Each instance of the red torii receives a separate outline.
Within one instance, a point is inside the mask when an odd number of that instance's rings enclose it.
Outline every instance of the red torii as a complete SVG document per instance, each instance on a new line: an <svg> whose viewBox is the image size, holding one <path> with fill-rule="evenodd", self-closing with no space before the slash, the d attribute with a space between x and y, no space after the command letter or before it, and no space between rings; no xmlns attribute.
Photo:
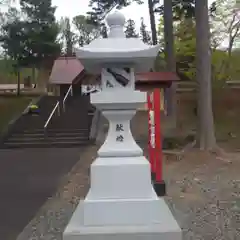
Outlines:
<svg viewBox="0 0 240 240"><path fill-rule="evenodd" d="M147 73L140 73L136 75L136 88L148 92L148 105L149 127L149 159L151 166L152 177L153 183L154 188L158 196L164 196L166 193L166 188L165 183L163 179L163 162L162 145L161 122L161 89L169 88L173 81L180 80L176 73L168 72L149 72Z"/></svg>

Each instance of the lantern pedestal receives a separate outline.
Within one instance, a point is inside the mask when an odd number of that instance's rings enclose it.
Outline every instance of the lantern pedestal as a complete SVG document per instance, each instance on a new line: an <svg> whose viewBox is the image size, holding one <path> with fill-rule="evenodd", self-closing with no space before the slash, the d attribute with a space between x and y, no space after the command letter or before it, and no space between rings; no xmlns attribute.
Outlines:
<svg viewBox="0 0 240 240"><path fill-rule="evenodd" d="M146 100L146 93L135 91L118 90L108 91L101 92L91 95L91 101L96 107L100 109L109 122L109 131L105 142L98 152L98 157L91 166L91 187L84 201L80 202L63 235L63 240L121 240L125 239L142 240L150 239L155 240L181 240L181 231L163 199L159 199L152 186L150 165L146 158L143 156L143 152L133 139L130 128L130 121L135 114L136 108L142 105Z"/></svg>

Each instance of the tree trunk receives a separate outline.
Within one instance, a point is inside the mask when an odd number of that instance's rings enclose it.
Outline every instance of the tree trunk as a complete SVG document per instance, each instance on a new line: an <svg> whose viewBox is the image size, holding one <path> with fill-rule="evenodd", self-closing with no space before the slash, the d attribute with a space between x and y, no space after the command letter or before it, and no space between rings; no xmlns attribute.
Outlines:
<svg viewBox="0 0 240 240"><path fill-rule="evenodd" d="M36 69L34 65L32 68L32 75L31 88L33 83L35 84L36 82L36 70L35 72Z"/></svg>
<svg viewBox="0 0 240 240"><path fill-rule="evenodd" d="M153 45L157 45L158 42L157 37L157 33L155 21L154 9L154 5L152 0L148 0L148 4L149 10L150 21L152 36L152 41Z"/></svg>
<svg viewBox="0 0 240 240"><path fill-rule="evenodd" d="M66 52L67 57L69 57L73 56L73 46L72 39L70 39L67 41Z"/></svg>
<svg viewBox="0 0 240 240"><path fill-rule="evenodd" d="M38 75L37 88L40 92L45 93L47 92L47 88L49 79L49 73L48 69L44 68L46 67L42 67L38 69Z"/></svg>
<svg viewBox="0 0 240 240"><path fill-rule="evenodd" d="M197 52L196 56L197 64L197 69L196 78L199 86L198 97L198 121L196 141L197 145L203 150L213 150L216 146L216 141L214 129L213 113L212 108L212 97L211 74L211 61L210 38L209 20L208 11L208 0L202 0L200 1L196 1L196 48Z"/></svg>
<svg viewBox="0 0 240 240"><path fill-rule="evenodd" d="M227 72L227 77L226 81L227 81L231 80L230 67L231 69L230 65L232 56L232 52L234 44L235 38L237 36L232 36L232 33L229 33L229 38L228 51L227 49L228 55L228 59L225 69L226 74Z"/></svg>
<svg viewBox="0 0 240 240"><path fill-rule="evenodd" d="M164 0L164 30L165 50L165 56L167 68L168 71L172 72L176 72L176 65L174 49L174 45L173 24L173 16L172 5L172 1L166 0ZM167 112L168 116L170 116L173 126L174 127L176 127L176 83L173 83L170 89L166 89L167 106Z"/></svg>
<svg viewBox="0 0 240 240"><path fill-rule="evenodd" d="M20 76L20 71L18 68L17 73L17 96L20 96L20 90L21 92L20 85L20 79L21 81Z"/></svg>

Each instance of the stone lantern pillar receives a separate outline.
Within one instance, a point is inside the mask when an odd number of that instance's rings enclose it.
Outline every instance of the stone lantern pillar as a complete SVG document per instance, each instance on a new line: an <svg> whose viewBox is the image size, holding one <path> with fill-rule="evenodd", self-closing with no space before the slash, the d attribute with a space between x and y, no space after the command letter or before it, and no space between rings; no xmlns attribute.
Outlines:
<svg viewBox="0 0 240 240"><path fill-rule="evenodd" d="M101 92L91 94L91 103L97 107L109 121L109 129L107 137L104 143L98 151L98 158L91 164L90 188L86 198L79 203L63 235L63 240L122 240L126 239L141 240L181 240L181 231L177 223L174 219L164 200L158 198L151 184L151 174L149 161L143 156L143 150L138 146L133 138L130 127L130 121L140 106L146 102L146 93L135 90L135 71L150 70L159 50L159 46L149 46L135 38L126 39L123 29L125 22L124 16L120 12L116 12L107 16L107 22L110 28L109 39L98 39L77 51L77 55L86 69L92 73L101 73Z"/></svg>

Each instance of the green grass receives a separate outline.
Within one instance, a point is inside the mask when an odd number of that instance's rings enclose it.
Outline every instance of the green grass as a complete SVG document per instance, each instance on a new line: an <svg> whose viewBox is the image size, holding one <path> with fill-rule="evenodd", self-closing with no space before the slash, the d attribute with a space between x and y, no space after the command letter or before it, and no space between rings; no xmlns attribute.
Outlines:
<svg viewBox="0 0 240 240"><path fill-rule="evenodd" d="M25 109L32 99L31 97L21 96L20 97L14 96L8 97L10 96L6 97L0 97L0 111L1 115L0 120L0 132L2 132L6 127L9 122L18 115Z"/></svg>

